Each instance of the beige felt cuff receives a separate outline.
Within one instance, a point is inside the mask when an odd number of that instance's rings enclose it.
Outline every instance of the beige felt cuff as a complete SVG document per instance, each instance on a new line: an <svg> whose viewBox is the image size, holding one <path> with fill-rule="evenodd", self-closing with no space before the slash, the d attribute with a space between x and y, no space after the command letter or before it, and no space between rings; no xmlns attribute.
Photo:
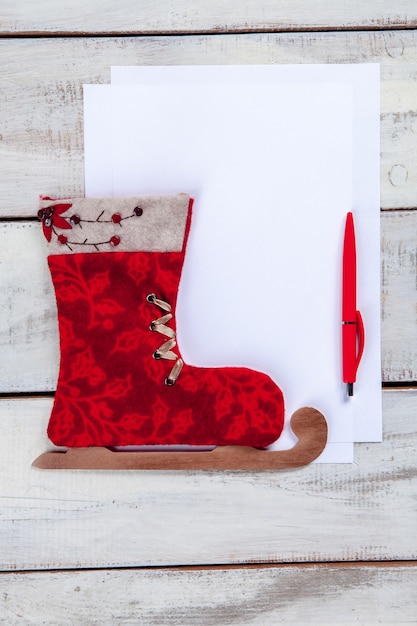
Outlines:
<svg viewBox="0 0 417 626"><path fill-rule="evenodd" d="M117 198L82 198L49 200L41 198L38 215L42 222L45 236L50 240L48 244L49 254L58 254L86 252L137 251L165 252L182 250L189 209L190 198L186 193L170 196L153 196Z"/></svg>

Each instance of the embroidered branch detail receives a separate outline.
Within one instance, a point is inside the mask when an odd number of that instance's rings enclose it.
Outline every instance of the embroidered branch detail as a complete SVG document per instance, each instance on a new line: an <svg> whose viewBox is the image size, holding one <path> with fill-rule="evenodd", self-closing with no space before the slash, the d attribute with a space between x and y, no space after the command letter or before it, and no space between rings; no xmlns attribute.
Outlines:
<svg viewBox="0 0 417 626"><path fill-rule="evenodd" d="M123 217L118 213L114 213L111 217L111 219L101 219L105 212L104 209L95 220L89 220L81 218L79 215L75 214L70 217L69 220L73 225L78 225L82 228L82 223L98 223L117 224L122 225L121 222L125 220L130 219L134 217L140 217L143 213L143 209L137 206L134 209L132 214L125 217Z"/></svg>
<svg viewBox="0 0 417 626"><path fill-rule="evenodd" d="M154 359L160 359L175 360L175 363L165 381L166 386L172 386L176 382L184 364L182 359L171 350L176 346L176 334L173 329L166 325L173 317L171 312L172 308L168 303L157 298L155 294L149 294L146 298L148 302L154 304L167 313L150 324L150 330L158 332L169 338L152 354Z"/></svg>
<svg viewBox="0 0 417 626"><path fill-rule="evenodd" d="M61 234L57 235L57 239L60 244L65 245L72 251L74 249L70 246L90 246L94 247L99 252L100 247L107 244L111 244L113 246L119 246L121 239L117 236L112 236L109 240L96 242L89 242L87 238L81 242L68 241L66 235Z"/></svg>
<svg viewBox="0 0 417 626"><path fill-rule="evenodd" d="M122 227L125 220L143 216L143 209L137 205L133 210L133 213L124 217L119 213L113 213L110 218L103 217L105 212L104 209L94 220L88 219L84 219L76 213L68 217L61 215L70 208L73 204L57 204L49 207L43 208L38 211L38 217L42 224L44 234L48 242L51 242L53 233L59 243L66 246L73 252L73 247L80 246L94 247L98 252L101 246L109 245L116 247L121 243L121 237L117 235L113 235L107 239L96 241L90 241L87 236L83 241L76 241L70 240L68 236L64 234L60 234L56 229L61 229L70 230L77 226L83 230L83 224L97 224L110 225L114 228L116 226Z"/></svg>

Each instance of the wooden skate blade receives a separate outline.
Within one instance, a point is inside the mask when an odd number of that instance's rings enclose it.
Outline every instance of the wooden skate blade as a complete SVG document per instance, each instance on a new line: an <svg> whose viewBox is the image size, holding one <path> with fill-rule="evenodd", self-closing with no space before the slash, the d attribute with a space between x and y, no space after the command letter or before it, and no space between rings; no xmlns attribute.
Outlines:
<svg viewBox="0 0 417 626"><path fill-rule="evenodd" d="M272 451L243 446L221 446L209 451L181 451L153 452L131 451L127 452L113 451L103 447L71 448L65 452L47 452L38 457L33 463L34 467L45 469L153 470L272 470L297 468L310 463L320 455L326 445L327 437L327 424L323 415L318 411L308 406L295 411L291 419L291 427L298 440L293 448L281 451Z"/></svg>

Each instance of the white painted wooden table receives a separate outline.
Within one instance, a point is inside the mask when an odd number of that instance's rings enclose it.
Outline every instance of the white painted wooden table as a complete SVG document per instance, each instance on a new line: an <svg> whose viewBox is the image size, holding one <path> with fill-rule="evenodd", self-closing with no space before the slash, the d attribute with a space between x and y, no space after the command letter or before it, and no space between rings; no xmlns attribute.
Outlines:
<svg viewBox="0 0 417 626"><path fill-rule="evenodd" d="M417 272L417 6L414 0L372 0L350 3L328 0L263 0L157 1L41 0L31 4L0 1L0 389L0 624L261 624L384 624L417 623L417 563L416 466L417 458ZM312 63L377 62L381 64L381 228L382 364L384 439L382 444L356 444L354 465L313 465L297 471L275 472L170 473L42 472L31 467L32 460L49 445L45 433L55 387L59 357L55 306L38 224L33 221L39 192L65 196L83 194L83 144L82 83L108 83L110 65L160 64Z"/></svg>

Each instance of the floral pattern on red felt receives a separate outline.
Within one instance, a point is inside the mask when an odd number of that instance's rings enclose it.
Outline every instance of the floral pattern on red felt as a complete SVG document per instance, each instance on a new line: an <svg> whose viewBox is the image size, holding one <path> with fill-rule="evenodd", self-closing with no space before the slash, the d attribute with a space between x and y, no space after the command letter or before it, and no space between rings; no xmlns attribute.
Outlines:
<svg viewBox="0 0 417 626"><path fill-rule="evenodd" d="M114 252L95 254L55 255L48 258L56 294L60 330L61 364L55 400L47 432L54 444L72 447L161 444L220 445L245 445L264 447L276 440L282 431L284 416L283 396L277 385L267 375L245 368L201 368L185 365L175 385L170 387L164 384L173 362L151 358L161 343L161 335L149 329L150 322L162 313L145 298L151 293L170 303L174 312L183 259L183 253ZM169 324L175 329L175 317Z"/></svg>

